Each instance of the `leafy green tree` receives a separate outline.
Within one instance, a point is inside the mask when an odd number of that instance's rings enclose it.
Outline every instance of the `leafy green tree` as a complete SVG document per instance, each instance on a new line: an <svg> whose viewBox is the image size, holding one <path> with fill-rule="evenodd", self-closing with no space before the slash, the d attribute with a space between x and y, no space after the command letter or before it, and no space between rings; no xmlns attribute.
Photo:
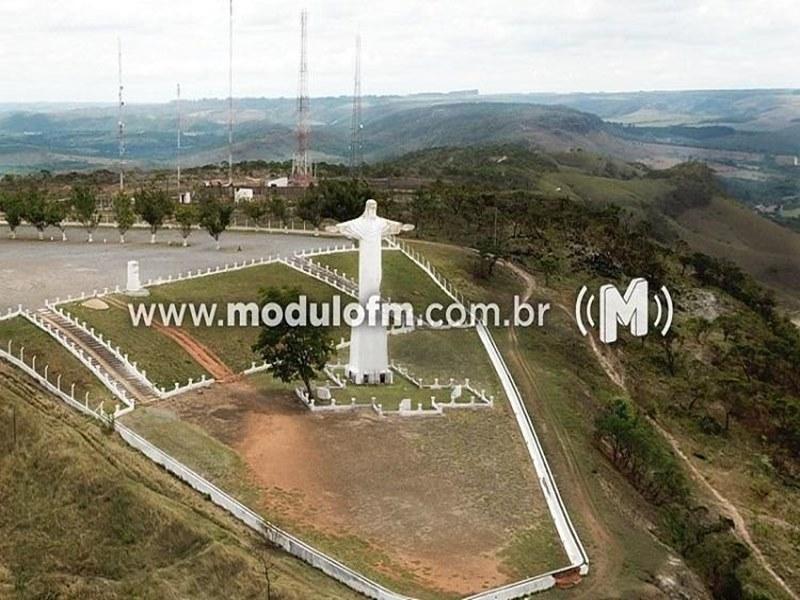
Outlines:
<svg viewBox="0 0 800 600"><path fill-rule="evenodd" d="M99 218L97 198L93 190L85 186L79 186L72 189L71 200L72 208L76 218L87 230L89 244L93 242L93 233L97 226Z"/></svg>
<svg viewBox="0 0 800 600"><path fill-rule="evenodd" d="M16 230L23 220L25 215L25 205L21 194L18 192L4 198L2 207L5 214L5 217L11 232L11 238L16 240Z"/></svg>
<svg viewBox="0 0 800 600"><path fill-rule="evenodd" d="M220 236L229 227L234 208L233 204L214 198L207 198L202 201L200 205L199 220L200 225L209 233L216 243L216 249L220 250Z"/></svg>
<svg viewBox="0 0 800 600"><path fill-rule="evenodd" d="M125 244L125 235L131 228L135 224L136 218L131 198L121 190L114 197L112 201L112 206L113 212L120 238L120 243Z"/></svg>
<svg viewBox="0 0 800 600"><path fill-rule="evenodd" d="M48 200L44 192L38 189L35 188L28 190L25 202L24 215L27 222L37 229L39 241L44 239L44 231L48 224Z"/></svg>
<svg viewBox="0 0 800 600"><path fill-rule="evenodd" d="M193 228L198 224L199 218L198 209L192 205L180 205L176 211L175 218L180 226L181 235L183 240L182 244L184 248L188 246L188 238L190 235Z"/></svg>
<svg viewBox="0 0 800 600"><path fill-rule="evenodd" d="M486 277L491 277L495 266L498 261L506 259L510 256L509 246L505 240L492 237L486 237L479 240L476 247L480 257L482 267L481 274Z"/></svg>
<svg viewBox="0 0 800 600"><path fill-rule="evenodd" d="M296 211L297 216L304 221L312 225L313 229L318 229L323 219L323 203L322 199L319 195L306 192L297 204Z"/></svg>
<svg viewBox="0 0 800 600"><path fill-rule="evenodd" d="M335 342L329 327L317 327L310 325L291 326L283 318L278 325L264 325L260 331L259 337L253 348L271 367L273 375L282 381L288 383L301 379L310 398L314 393L311 382L317 372L321 371L335 350ZM270 288L264 295L261 301L262 308L268 305L279 306L283 314L290 303L296 302L300 294L299 290L284 288Z"/></svg>
<svg viewBox="0 0 800 600"><path fill-rule="evenodd" d="M285 224L288 216L288 208L285 199L277 194L270 197L268 204L268 211L271 218L282 226Z"/></svg>
<svg viewBox="0 0 800 600"><path fill-rule="evenodd" d="M557 256L552 253L548 253L538 260L538 267L544 276L545 280L545 285L549 287L551 278L560 272L560 262Z"/></svg>
<svg viewBox="0 0 800 600"><path fill-rule="evenodd" d="M67 241L65 221L70 211L70 207L68 202L55 200L49 200L46 205L46 218L48 226L55 226L60 230L62 237L62 241Z"/></svg>
<svg viewBox="0 0 800 600"><path fill-rule="evenodd" d="M164 221L174 213L175 205L168 191L162 188L151 185L138 190L140 191L136 196L134 206L134 210L140 217L144 221L150 226L151 238L150 243L155 244L157 231L163 226Z"/></svg>
<svg viewBox="0 0 800 600"><path fill-rule="evenodd" d="M254 200L245 204L243 209L246 216L254 223L255 227L259 227L267 213L267 205L261 200Z"/></svg>

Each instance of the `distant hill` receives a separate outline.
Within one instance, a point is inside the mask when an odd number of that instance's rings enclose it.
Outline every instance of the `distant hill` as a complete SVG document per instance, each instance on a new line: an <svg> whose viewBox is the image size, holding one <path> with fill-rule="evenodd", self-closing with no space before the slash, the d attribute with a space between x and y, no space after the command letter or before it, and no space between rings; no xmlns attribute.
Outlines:
<svg viewBox="0 0 800 600"><path fill-rule="evenodd" d="M793 90L737 90L587 94L532 94L480 95L476 91L398 96L365 96L363 102L365 158L370 162L429 147L518 142L530 143L546 151L562 151L577 147L631 161L649 161L653 164L672 164L694 156L713 161L731 161L730 152L755 153L746 160L757 161L760 154L800 155L800 92ZM113 104L40 104L0 104L0 173L40 170L89 169L112 164L117 158L117 107ZM290 157L294 146L295 99L291 98L244 98L235 100L236 160L284 160ZM125 108L127 158L132 165L148 168L162 167L175 157L176 109L174 103L129 105ZM197 165L222 161L227 157L227 103L219 98L182 102L184 128L183 163ZM311 98L312 148L315 159L344 163L349 155L352 100L348 96Z"/></svg>

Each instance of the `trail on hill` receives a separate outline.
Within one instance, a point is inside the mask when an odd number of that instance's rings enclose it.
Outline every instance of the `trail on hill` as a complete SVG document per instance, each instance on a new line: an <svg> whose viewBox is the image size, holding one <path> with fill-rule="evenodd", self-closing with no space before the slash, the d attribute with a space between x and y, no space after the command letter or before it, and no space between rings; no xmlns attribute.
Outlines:
<svg viewBox="0 0 800 600"><path fill-rule="evenodd" d="M798 600L798 596L785 582L773 568L768 560L753 540L745 520L736 506L716 489L705 477L682 450L678 440L651 417L647 416L647 419L661 435L665 438L679 458L684 462L693 478L709 491L720 506L729 514L735 525L735 529L739 536L752 552L755 559L783 590L794 600ZM624 374L620 365L601 350L594 337L589 334L589 344L601 367L612 382L619 387L627 392ZM535 286L535 280L531 275L516 265L506 263L510 268L526 282L525 301L531 296ZM572 311L560 302L557 306L574 319ZM513 337L516 351L516 335L512 329L511 337Z"/></svg>
<svg viewBox="0 0 800 600"><path fill-rule="evenodd" d="M567 469L559 472L557 477L561 487L569 490L567 498L569 508L579 514L583 525L587 529L595 547L603 550L593 553L590 557L592 576L585 581L585 585L575 590L573 598L595 598L616 593L615 584L624 568L623 551L617 540L602 519L589 491L590 484L579 466L571 440L560 421L552 414L553 408L538 387L536 375L526 361L520 345L515 326L508 327L508 358L514 369L516 381L526 398L531 400L537 412L545 414L544 418L537 420L537 427L545 434L552 432L561 448ZM511 263L504 263L526 284L521 302L528 301L536 288L536 282L531 274Z"/></svg>

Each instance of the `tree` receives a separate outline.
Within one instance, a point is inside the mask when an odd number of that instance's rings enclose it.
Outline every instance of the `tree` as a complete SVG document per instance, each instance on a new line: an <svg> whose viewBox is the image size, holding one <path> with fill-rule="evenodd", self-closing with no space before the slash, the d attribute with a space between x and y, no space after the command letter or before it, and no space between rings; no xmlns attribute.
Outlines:
<svg viewBox="0 0 800 600"><path fill-rule="evenodd" d="M73 188L71 195L71 202L74 213L77 219L87 230L89 243L93 243L93 233L97 226L99 220L99 216L97 208L97 198L94 192L90 188L83 186Z"/></svg>
<svg viewBox="0 0 800 600"><path fill-rule="evenodd" d="M198 222L198 211L196 207L191 205L182 205L177 208L175 216L176 220L180 226L181 234L183 241L182 243L183 247L188 246L188 238L191 233L192 229Z"/></svg>
<svg viewBox="0 0 800 600"><path fill-rule="evenodd" d="M200 224L216 242L216 249L220 251L220 236L229 226L234 209L234 205L215 198L209 198L202 201L200 207L199 220Z"/></svg>
<svg viewBox="0 0 800 600"><path fill-rule="evenodd" d="M545 280L545 285L549 287L551 278L552 276L557 275L560 270L560 262L556 256L550 252L538 260L538 265L540 270L544 276Z"/></svg>
<svg viewBox="0 0 800 600"><path fill-rule="evenodd" d="M501 239L496 239L492 237L486 237L478 241L476 248L480 256L483 267L482 275L492 277L494 267L498 260L509 258L510 254L508 247L505 241Z"/></svg>
<svg viewBox="0 0 800 600"><path fill-rule="evenodd" d="M21 224L25 214L25 205L20 193L15 193L5 198L2 205L6 220L11 231L11 238L16 240L16 229Z"/></svg>
<svg viewBox="0 0 800 600"><path fill-rule="evenodd" d="M307 192L299 201L296 208L296 213L298 217L312 225L317 230L322 222L322 198L318 195Z"/></svg>
<svg viewBox="0 0 800 600"><path fill-rule="evenodd" d="M28 192L24 210L25 220L38 230L38 240L44 240L44 231L48 224L47 199L43 192L34 188Z"/></svg>
<svg viewBox="0 0 800 600"><path fill-rule="evenodd" d="M262 327L257 341L252 347L271 367L273 375L284 382L288 383L301 379L310 398L314 396L310 382L317 372L322 370L335 349L335 344L330 327L318 327L310 325L291 326L283 318L279 324ZM297 289L271 288L264 295L261 302L262 309L268 305L280 308L282 314L286 314L286 307L291 303L296 302L300 294Z"/></svg>
<svg viewBox="0 0 800 600"><path fill-rule="evenodd" d="M267 212L266 204L262 201L258 200L253 200L252 202L246 203L243 210L248 219L252 220L255 224L256 228L260 226L263 219Z"/></svg>
<svg viewBox="0 0 800 600"><path fill-rule="evenodd" d="M161 228L166 219L174 213L174 203L168 192L164 189L151 185L140 190L135 199L134 211L150 226L151 238L150 243L155 245L156 235L157 231Z"/></svg>
<svg viewBox="0 0 800 600"><path fill-rule="evenodd" d="M67 241L66 228L64 223L69 213L69 204L64 201L51 200L46 203L46 220L48 226L55 226L61 231L62 241Z"/></svg>
<svg viewBox="0 0 800 600"><path fill-rule="evenodd" d="M134 225L136 217L133 209L132 202L128 195L121 191L114 196L112 203L113 212L120 238L120 243L124 245L126 232Z"/></svg>
<svg viewBox="0 0 800 600"><path fill-rule="evenodd" d="M270 217L279 223L282 227L286 221L288 214L288 210L285 199L282 196L274 195L269 198L268 210Z"/></svg>

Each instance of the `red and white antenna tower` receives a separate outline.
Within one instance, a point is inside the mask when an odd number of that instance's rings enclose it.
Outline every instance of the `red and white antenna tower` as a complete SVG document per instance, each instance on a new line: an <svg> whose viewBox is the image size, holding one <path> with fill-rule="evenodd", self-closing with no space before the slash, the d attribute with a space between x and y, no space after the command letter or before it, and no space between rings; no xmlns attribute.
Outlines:
<svg viewBox="0 0 800 600"><path fill-rule="evenodd" d="M229 85L228 106L228 183L232 188L233 182L233 124L234 120L233 109L233 18L233 0L229 0L229 66L228 81Z"/></svg>
<svg viewBox="0 0 800 600"><path fill-rule="evenodd" d="M122 66L122 56L121 41L118 37L118 157L119 179L119 186L120 192L124 192L124 166L125 144L125 127L123 117L124 102L123 97Z"/></svg>
<svg viewBox="0 0 800 600"><path fill-rule="evenodd" d="M352 177L356 177L360 175L363 162L363 135L361 77L361 37L358 33L356 41L355 68L353 102L351 129L350 160L350 172Z"/></svg>
<svg viewBox="0 0 800 600"><path fill-rule="evenodd" d="M181 153L182 131L181 95L181 87L179 82L177 85L176 101L177 123L177 135L176 158L177 182L178 194L181 195Z"/></svg>
<svg viewBox="0 0 800 600"><path fill-rule="evenodd" d="M313 183L313 167L309 157L310 119L310 106L308 84L307 39L307 30L308 12L304 8L301 12L301 34L300 63L298 85L297 108L297 122L296 137L297 145L292 164L291 179L295 185L305 187Z"/></svg>

